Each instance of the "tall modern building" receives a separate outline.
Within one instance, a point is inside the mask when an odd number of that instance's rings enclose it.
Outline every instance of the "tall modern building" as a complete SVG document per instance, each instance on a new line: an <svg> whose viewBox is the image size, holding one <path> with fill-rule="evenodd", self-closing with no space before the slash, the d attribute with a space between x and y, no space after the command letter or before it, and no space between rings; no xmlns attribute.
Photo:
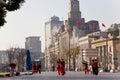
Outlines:
<svg viewBox="0 0 120 80"><path fill-rule="evenodd" d="M55 34L58 33L58 29L61 28L59 27L63 25L63 21L60 21L59 18L60 17L55 16L51 17L46 23L45 21L45 57L46 61L45 59L46 66L50 65L50 63L49 65L50 61L49 57L50 59L49 49L52 45L53 47L53 45L55 41ZM48 68L47 66L46 68Z"/></svg>
<svg viewBox="0 0 120 80"><path fill-rule="evenodd" d="M53 44L55 40L54 39L55 34L60 27L61 26L63 25L63 21L60 21L59 18L60 17L55 16L51 17L46 23L45 21L45 47L47 48L48 47L52 44Z"/></svg>
<svg viewBox="0 0 120 80"><path fill-rule="evenodd" d="M39 59L41 52L41 44L40 37L36 36L31 36L26 38L25 47L26 49L30 50L31 54L32 61L33 60Z"/></svg>

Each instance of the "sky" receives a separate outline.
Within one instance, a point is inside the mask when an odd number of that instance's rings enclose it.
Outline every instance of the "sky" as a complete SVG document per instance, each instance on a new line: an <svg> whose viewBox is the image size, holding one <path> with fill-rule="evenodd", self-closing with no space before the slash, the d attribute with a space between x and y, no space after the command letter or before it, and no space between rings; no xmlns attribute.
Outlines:
<svg viewBox="0 0 120 80"><path fill-rule="evenodd" d="M25 38L31 36L40 36L40 39L42 43L42 51L44 51L45 47L45 35L44 33L45 25L44 25L46 21L50 20L48 19L55 15L56 17L57 15L60 19L61 20L66 20L68 17L69 8L69 4L70 0L26 0L26 1L20 9L14 12L8 12L6 18L7 23L2 27L0 29L0 50L4 50L8 49L12 47L17 47L24 48L25 46ZM115 23L119 24L120 22L120 4L120 0L79 0L81 14L84 19L85 17L85 20L86 22L90 20L98 20L100 24L101 23L103 23L107 26L104 28L100 26L101 30L104 30L110 27L110 25Z"/></svg>

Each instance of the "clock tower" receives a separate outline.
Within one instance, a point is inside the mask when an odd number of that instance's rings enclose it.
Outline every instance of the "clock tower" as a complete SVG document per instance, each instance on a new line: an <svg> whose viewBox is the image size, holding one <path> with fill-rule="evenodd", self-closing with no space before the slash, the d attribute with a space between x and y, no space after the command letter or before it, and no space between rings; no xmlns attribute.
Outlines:
<svg viewBox="0 0 120 80"><path fill-rule="evenodd" d="M70 5L69 3L70 7L70 12L68 14L68 19L71 21L81 21L81 13L79 9L79 1L77 0L70 0Z"/></svg>

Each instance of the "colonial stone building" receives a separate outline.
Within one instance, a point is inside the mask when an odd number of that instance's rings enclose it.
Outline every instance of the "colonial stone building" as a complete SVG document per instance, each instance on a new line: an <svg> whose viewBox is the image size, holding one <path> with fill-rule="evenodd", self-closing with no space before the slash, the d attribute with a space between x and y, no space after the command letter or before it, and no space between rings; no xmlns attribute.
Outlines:
<svg viewBox="0 0 120 80"><path fill-rule="evenodd" d="M99 25L98 21L94 20L93 20L86 22L85 23L85 19L81 17L81 13L79 5L79 0L70 0L70 4L69 4L70 9L68 13L68 19L64 21L64 25L60 26L61 27L57 30L57 34L58 33L60 34L55 37L53 36L56 34L52 34L52 35L50 34L52 33L48 34L48 32L44 33L47 34L49 35L48 38L46 35L46 46L45 44L46 48L45 47L46 51L45 49L46 57L46 62L48 62L50 59L50 52L51 50L49 49L53 49L53 47L55 48L54 51L55 54L57 51L58 55L60 54L62 55L58 57L62 58L66 57L64 55L68 56L64 59L66 59L67 68L73 67L70 65L74 65L71 63L75 63L73 62L72 62L71 58L74 57L70 54L74 54L71 51L71 49L76 48L81 46L77 45L79 44L78 41L79 43L79 38L83 37L81 36L86 36L88 34L93 32L100 31L99 26ZM49 62L49 63L46 63L46 66L49 68L53 67L50 65L53 64ZM52 42L53 38L55 38L55 42L50 45L48 45L50 42L51 40ZM46 28L47 29L46 31L49 29L49 33L50 32L52 32L52 30L50 28ZM49 38L49 36L51 36L51 38L52 39L48 40ZM49 24L48 26L46 22L46 27L49 26L50 26ZM58 45L55 44L57 43ZM78 52L77 54L79 54Z"/></svg>
<svg viewBox="0 0 120 80"><path fill-rule="evenodd" d="M119 64L120 60L120 56L119 53L120 55L120 50L118 49L120 46L120 37L118 36L114 36L110 34L108 34L108 37L105 37L101 36L98 38L97 39L93 38L91 42L91 46L92 48L96 48L97 50L97 58L100 64L100 66L101 68L110 70L113 69L118 69L116 68L120 67L120 62Z"/></svg>

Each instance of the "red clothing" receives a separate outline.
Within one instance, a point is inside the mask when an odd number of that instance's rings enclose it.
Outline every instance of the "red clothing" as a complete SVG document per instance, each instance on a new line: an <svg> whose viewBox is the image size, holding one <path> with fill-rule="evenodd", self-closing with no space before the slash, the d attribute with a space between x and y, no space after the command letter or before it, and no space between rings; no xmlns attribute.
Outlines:
<svg viewBox="0 0 120 80"><path fill-rule="evenodd" d="M60 75L60 71L61 61L59 59L56 63L57 65L57 70L59 75Z"/></svg>
<svg viewBox="0 0 120 80"><path fill-rule="evenodd" d="M41 74L41 64L38 64L37 66L39 74Z"/></svg>
<svg viewBox="0 0 120 80"><path fill-rule="evenodd" d="M57 69L60 69L61 64L60 63L62 62L58 61L57 62Z"/></svg>
<svg viewBox="0 0 120 80"><path fill-rule="evenodd" d="M35 71L34 68L34 64L32 64L32 73L33 75Z"/></svg>
<svg viewBox="0 0 120 80"><path fill-rule="evenodd" d="M85 74L88 73L88 68L86 67L84 68Z"/></svg>
<svg viewBox="0 0 120 80"><path fill-rule="evenodd" d="M88 64L86 63L85 62L84 67L85 74L88 73Z"/></svg>
<svg viewBox="0 0 120 80"><path fill-rule="evenodd" d="M64 75L65 73L65 62L63 61L61 61L61 65L60 69L61 75Z"/></svg>
<svg viewBox="0 0 120 80"><path fill-rule="evenodd" d="M60 69L61 76L62 75L66 74L65 73L65 70L62 66Z"/></svg>
<svg viewBox="0 0 120 80"><path fill-rule="evenodd" d="M39 74L41 74L41 69L39 69Z"/></svg>
<svg viewBox="0 0 120 80"><path fill-rule="evenodd" d="M94 62L93 63L93 67L96 68L98 67L98 62L96 61Z"/></svg>

